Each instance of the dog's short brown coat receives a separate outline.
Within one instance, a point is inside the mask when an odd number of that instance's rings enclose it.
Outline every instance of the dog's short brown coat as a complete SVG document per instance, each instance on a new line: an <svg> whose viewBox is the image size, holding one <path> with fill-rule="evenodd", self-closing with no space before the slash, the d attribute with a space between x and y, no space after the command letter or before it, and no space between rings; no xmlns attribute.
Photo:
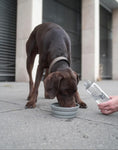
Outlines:
<svg viewBox="0 0 118 150"><path fill-rule="evenodd" d="M26 105L26 108L33 108L37 105L36 104L38 93L38 88L45 68L46 70L45 78L44 82L45 92L45 97L48 98L52 98L57 97L58 103L59 101L60 106L67 107L71 107L76 105L76 103L80 104L80 107L85 108L86 108L86 104L81 100L79 94L77 90L77 85L79 81L79 79L77 73L72 70L69 65L69 64L71 60L71 44L70 39L68 35L59 25L52 23L44 23L42 24L37 26L32 32L26 44L27 60L26 65L27 63L27 69L29 77L29 87L30 87L28 99L29 100ZM36 54L39 54L39 64L37 68L36 78L35 83L33 83L32 76L32 72L34 61ZM51 71L48 75L48 70L51 63L51 62L56 58L62 56L68 58L68 62L64 60L61 60L57 62L52 66Z"/></svg>

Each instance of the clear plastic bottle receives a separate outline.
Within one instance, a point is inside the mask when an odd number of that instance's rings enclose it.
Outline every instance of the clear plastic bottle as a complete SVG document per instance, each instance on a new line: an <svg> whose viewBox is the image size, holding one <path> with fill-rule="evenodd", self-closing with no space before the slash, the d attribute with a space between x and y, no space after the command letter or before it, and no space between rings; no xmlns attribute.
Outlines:
<svg viewBox="0 0 118 150"><path fill-rule="evenodd" d="M84 85L87 91L95 100L98 104L109 100L109 96L94 82L92 82L88 80L88 81L85 82Z"/></svg>

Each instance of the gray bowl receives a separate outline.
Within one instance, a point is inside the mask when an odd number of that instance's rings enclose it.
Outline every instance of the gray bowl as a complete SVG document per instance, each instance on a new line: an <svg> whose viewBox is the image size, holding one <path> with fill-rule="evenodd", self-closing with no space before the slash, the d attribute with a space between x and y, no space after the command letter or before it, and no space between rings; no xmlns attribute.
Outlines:
<svg viewBox="0 0 118 150"><path fill-rule="evenodd" d="M67 119L71 118L76 117L77 112L79 107L79 106L77 103L75 107L60 107L58 103L53 103L52 105L51 103L52 115L59 118L63 118Z"/></svg>

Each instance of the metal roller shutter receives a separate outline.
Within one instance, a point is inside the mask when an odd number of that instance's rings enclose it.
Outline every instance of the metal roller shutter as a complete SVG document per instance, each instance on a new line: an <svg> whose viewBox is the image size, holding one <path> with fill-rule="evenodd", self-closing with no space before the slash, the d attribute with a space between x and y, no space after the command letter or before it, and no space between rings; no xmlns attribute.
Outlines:
<svg viewBox="0 0 118 150"><path fill-rule="evenodd" d="M71 44L72 50L72 66L73 70L74 70L81 75L81 0L43 0L43 22L54 22L60 25L66 30L69 35L70 36L72 45Z"/></svg>
<svg viewBox="0 0 118 150"><path fill-rule="evenodd" d="M0 81L14 81L15 79L15 58L16 40L16 12L17 0L0 0Z"/></svg>

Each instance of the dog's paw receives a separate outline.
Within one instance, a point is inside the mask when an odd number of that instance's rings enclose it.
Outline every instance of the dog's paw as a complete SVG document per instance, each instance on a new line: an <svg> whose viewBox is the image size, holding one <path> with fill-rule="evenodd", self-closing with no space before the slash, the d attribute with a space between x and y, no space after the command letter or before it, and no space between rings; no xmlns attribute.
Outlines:
<svg viewBox="0 0 118 150"><path fill-rule="evenodd" d="M82 102L81 101L79 108L87 108L87 107L86 103Z"/></svg>
<svg viewBox="0 0 118 150"><path fill-rule="evenodd" d="M31 108L35 108L36 106L36 104L34 102L30 101L26 103L28 104L25 105L25 109Z"/></svg>

